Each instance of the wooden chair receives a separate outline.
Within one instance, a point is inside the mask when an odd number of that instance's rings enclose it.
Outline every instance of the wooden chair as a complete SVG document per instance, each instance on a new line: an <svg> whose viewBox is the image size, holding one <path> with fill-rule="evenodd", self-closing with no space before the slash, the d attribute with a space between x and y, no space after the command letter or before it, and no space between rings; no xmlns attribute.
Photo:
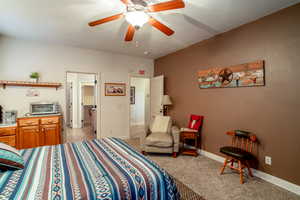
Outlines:
<svg viewBox="0 0 300 200"><path fill-rule="evenodd" d="M230 131L226 133L227 135L232 136L232 141L231 139L232 146L227 146L220 148L220 152L226 155L226 156L223 167L221 168L221 172L220 174L222 175L228 163L230 163L230 168L238 171L240 175L240 183L242 184L244 183L243 176L243 168L247 168L250 176L253 177L253 176L249 163L250 160L254 159L252 152L254 146L257 141L257 139L255 135L249 132L237 130L233 131ZM238 163L238 167L234 167L234 163Z"/></svg>
<svg viewBox="0 0 300 200"><path fill-rule="evenodd" d="M190 118L190 120L187 128L181 128L180 138L183 145L182 149L181 154L186 155L198 156L198 149L200 142L199 143L201 130L202 129L204 116L195 115L191 115ZM193 141L194 149L191 149L185 148L185 144L189 141Z"/></svg>

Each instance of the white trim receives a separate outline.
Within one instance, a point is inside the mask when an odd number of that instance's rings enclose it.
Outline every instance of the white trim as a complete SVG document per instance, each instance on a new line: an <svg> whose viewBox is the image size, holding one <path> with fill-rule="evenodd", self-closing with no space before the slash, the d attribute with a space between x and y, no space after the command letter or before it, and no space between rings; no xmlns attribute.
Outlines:
<svg viewBox="0 0 300 200"><path fill-rule="evenodd" d="M131 123L130 127L131 126L145 126L145 123L143 122L139 122L137 123Z"/></svg>
<svg viewBox="0 0 300 200"><path fill-rule="evenodd" d="M102 128L101 119L102 121L101 114L101 108L100 110L101 104L101 93L100 93L102 90L101 83L102 85L101 78L101 72L89 72L71 71L67 70L66 72L65 70L65 85L66 85L68 80L67 75L68 73L83 74L95 75L95 79L97 82L97 84L94 84L97 93L95 94L96 96L96 100L95 104L97 108L97 119L96 125L97 123L96 132L96 136L99 140L101 138ZM64 87L65 92L65 112L67 112L67 87ZM72 128L81 128L81 126L76 125L72 124ZM68 129L67 128L67 123L64 123L64 130ZM81 86L82 83L88 83L83 81L79 81ZM65 138L67 136L67 132L65 132L64 135ZM74 124L74 120L73 118L73 122ZM74 113L74 108L73 111ZM81 123L80 121L79 123ZM74 102L73 103L74 105Z"/></svg>
<svg viewBox="0 0 300 200"><path fill-rule="evenodd" d="M298 195L300 195L300 186L292 183L280 178L274 176L258 170L252 168L253 174L253 175L262 179L273 184L285 189ZM207 151L199 149L199 151L198 149L199 154L214 160L223 163L225 159L224 157L223 157Z"/></svg>
<svg viewBox="0 0 300 200"><path fill-rule="evenodd" d="M253 170L253 175L262 179L273 184L285 189L298 195L300 195L300 186L292 183L285 180L271 175L261 171L255 169L251 169Z"/></svg>
<svg viewBox="0 0 300 200"><path fill-rule="evenodd" d="M219 162L224 163L225 158L215 154L209 152L201 149L199 149L198 152L199 154L212 159Z"/></svg>

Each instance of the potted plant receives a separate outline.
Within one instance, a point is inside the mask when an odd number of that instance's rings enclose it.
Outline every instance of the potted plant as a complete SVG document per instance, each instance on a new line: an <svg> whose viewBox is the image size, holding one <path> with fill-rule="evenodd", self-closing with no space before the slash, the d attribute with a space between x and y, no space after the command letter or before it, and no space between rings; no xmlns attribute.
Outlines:
<svg viewBox="0 0 300 200"><path fill-rule="evenodd" d="M32 72L30 75L30 81L33 82L37 83L39 78L39 73L37 72Z"/></svg>

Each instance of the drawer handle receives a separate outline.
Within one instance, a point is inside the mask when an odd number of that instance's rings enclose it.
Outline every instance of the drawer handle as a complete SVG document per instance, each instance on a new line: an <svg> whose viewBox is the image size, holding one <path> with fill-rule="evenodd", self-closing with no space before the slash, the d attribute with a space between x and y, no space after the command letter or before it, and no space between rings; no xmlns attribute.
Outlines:
<svg viewBox="0 0 300 200"><path fill-rule="evenodd" d="M35 123L33 122L27 122L25 123L29 125Z"/></svg>

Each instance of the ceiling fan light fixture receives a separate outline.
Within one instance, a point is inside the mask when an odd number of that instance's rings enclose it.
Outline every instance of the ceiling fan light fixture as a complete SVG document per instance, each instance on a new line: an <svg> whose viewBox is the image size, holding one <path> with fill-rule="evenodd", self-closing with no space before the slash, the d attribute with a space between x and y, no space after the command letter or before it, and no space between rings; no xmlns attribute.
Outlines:
<svg viewBox="0 0 300 200"><path fill-rule="evenodd" d="M148 22L150 17L144 12L142 11L130 11L132 12L127 12L125 15L125 17L126 21L137 29L142 27L144 24Z"/></svg>

